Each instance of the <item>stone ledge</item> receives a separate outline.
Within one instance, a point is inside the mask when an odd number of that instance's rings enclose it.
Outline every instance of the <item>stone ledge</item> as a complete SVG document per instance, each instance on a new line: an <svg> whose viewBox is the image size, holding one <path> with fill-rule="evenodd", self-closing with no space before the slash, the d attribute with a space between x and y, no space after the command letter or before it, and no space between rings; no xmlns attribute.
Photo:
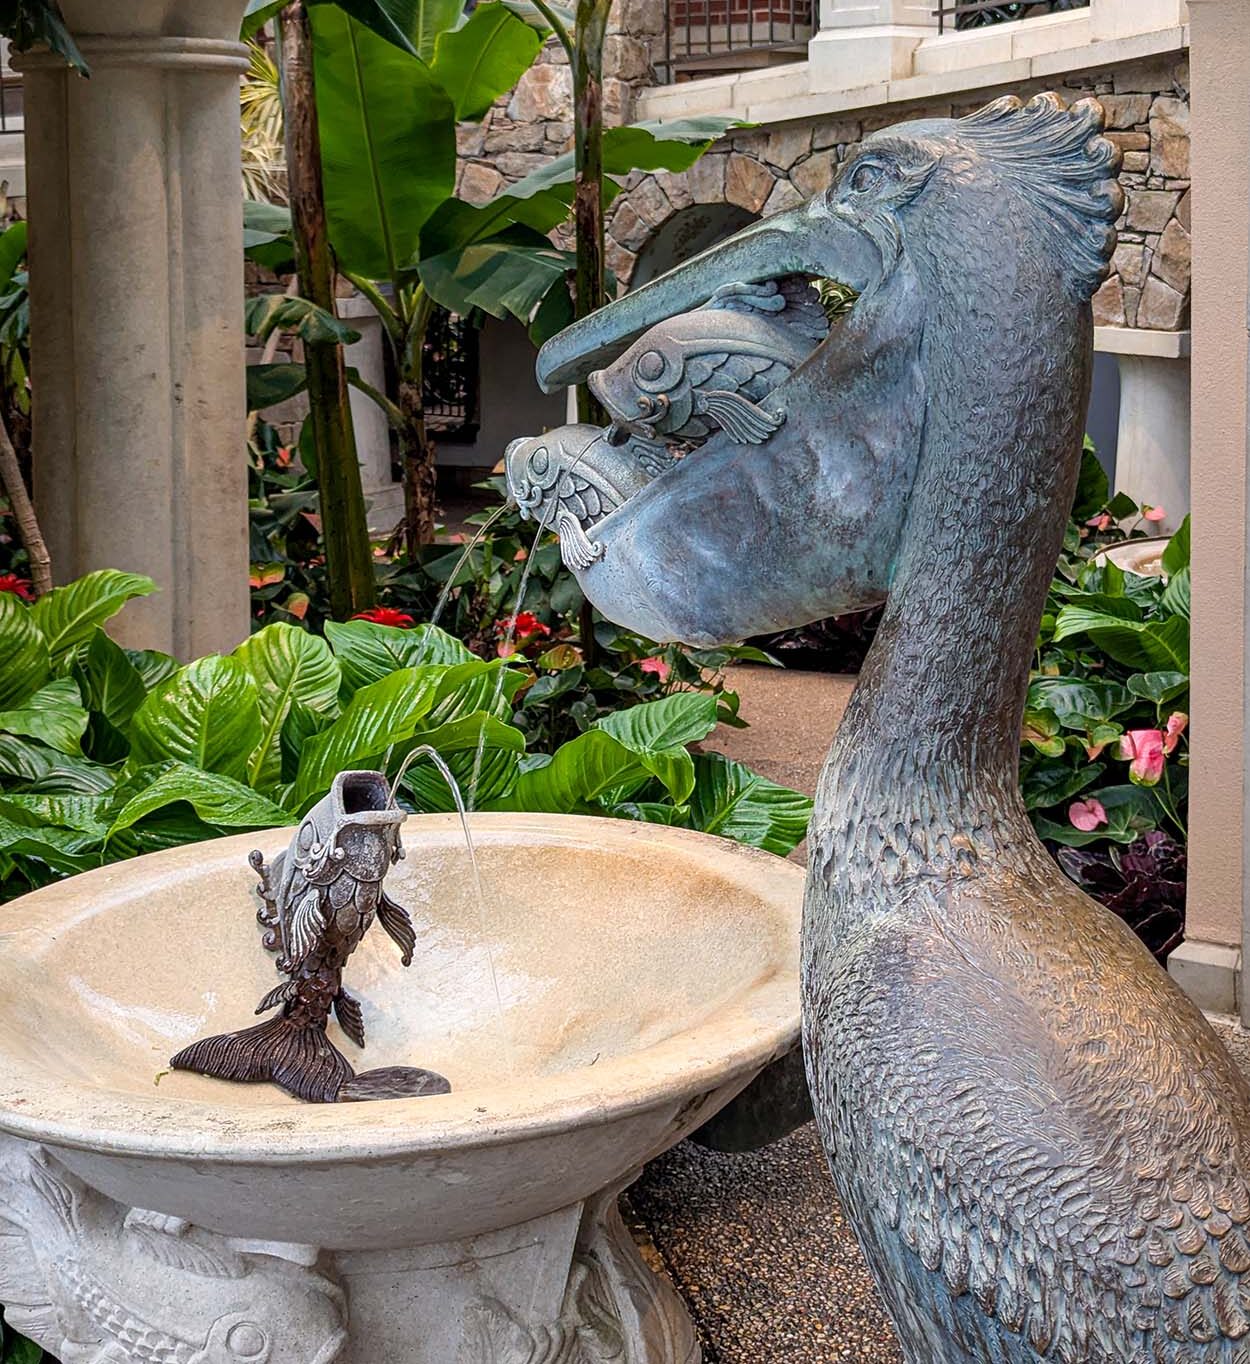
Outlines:
<svg viewBox="0 0 1250 1364"><path fill-rule="evenodd" d="M1204 1012L1212 1014L1237 1015L1239 1005L1242 954L1239 948L1191 939L1182 944L1169 958L1168 971L1175 981Z"/></svg>
<svg viewBox="0 0 1250 1364"><path fill-rule="evenodd" d="M1070 72L1101 69L1141 58L1184 52L1190 43L1188 25L1109 39L959 68L932 71L854 88L814 90L810 62L798 62L757 72L707 78L640 92L637 117L644 119L673 119L699 113L712 113L771 124L972 91L1031 80L1054 78ZM831 30L812 39L813 45L840 41ZM958 34L946 39L928 39L927 43L960 41ZM1013 41L1013 51L1024 50Z"/></svg>
<svg viewBox="0 0 1250 1364"><path fill-rule="evenodd" d="M1094 330L1094 350L1099 353L1173 359L1189 357L1191 349L1191 333L1187 330L1171 332L1166 331L1110 326L1097 326Z"/></svg>

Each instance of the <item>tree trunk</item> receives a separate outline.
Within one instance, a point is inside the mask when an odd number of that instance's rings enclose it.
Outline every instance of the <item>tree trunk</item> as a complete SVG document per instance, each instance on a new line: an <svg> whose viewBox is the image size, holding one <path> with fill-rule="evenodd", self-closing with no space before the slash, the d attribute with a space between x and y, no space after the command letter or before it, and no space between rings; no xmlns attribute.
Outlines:
<svg viewBox="0 0 1250 1364"><path fill-rule="evenodd" d="M419 287L413 299L407 337L401 361L399 405L402 416L399 437L403 474L405 518L404 531L405 549L410 560L414 560L420 547L433 542L436 522L436 451L429 439L425 422L423 372L426 334L435 304Z"/></svg>
<svg viewBox="0 0 1250 1364"><path fill-rule="evenodd" d="M322 537L326 555L331 615L341 620L368 608L375 602L376 584L359 463L356 451L342 347L337 343L305 344L305 362L314 441L316 449ZM327 233L315 92L311 30L304 0L295 0L280 15L285 136L290 201L301 296L335 314L335 274Z"/></svg>
<svg viewBox="0 0 1250 1364"><path fill-rule="evenodd" d="M27 553L30 567L32 587L36 596L40 596L50 590L53 585L50 556L22 475L19 460L3 420L0 420L0 485L9 501L20 539Z"/></svg>

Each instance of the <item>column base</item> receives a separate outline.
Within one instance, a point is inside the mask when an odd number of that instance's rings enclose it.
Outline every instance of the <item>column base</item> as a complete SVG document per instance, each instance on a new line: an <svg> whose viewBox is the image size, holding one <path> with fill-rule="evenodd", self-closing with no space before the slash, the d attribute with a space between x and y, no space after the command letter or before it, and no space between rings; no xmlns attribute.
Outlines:
<svg viewBox="0 0 1250 1364"><path fill-rule="evenodd" d="M1239 1012L1241 994L1240 985L1242 954L1238 948L1196 940L1188 940L1171 954L1168 960L1168 972L1185 993L1206 1013L1235 1015Z"/></svg>
<svg viewBox="0 0 1250 1364"><path fill-rule="evenodd" d="M646 1267L618 1212L616 1188L524 1224L457 1241L403 1248L349 1252L223 1236L157 1212L127 1208L88 1187L35 1143L0 1137L0 1271L8 1322L67 1364L151 1364L153 1358L267 1360L272 1364L540 1364L700 1364L701 1352L693 1325L674 1288Z"/></svg>
<svg viewBox="0 0 1250 1364"><path fill-rule="evenodd" d="M870 27L822 29L813 36L808 47L811 91L859 89L910 77L913 73L914 53L923 39L935 32L927 26L875 25Z"/></svg>

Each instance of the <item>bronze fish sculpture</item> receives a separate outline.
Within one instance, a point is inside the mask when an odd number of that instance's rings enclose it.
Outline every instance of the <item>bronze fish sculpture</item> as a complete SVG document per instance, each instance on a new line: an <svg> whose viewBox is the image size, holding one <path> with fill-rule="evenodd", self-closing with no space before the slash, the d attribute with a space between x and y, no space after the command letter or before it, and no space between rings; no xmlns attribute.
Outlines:
<svg viewBox="0 0 1250 1364"><path fill-rule="evenodd" d="M235 1081L271 1081L294 1096L314 1103L447 1093L451 1087L444 1077L420 1068L390 1067L357 1075L347 1060L329 1040L326 1029L332 1011L346 1035L362 1049L366 1042L361 1006L342 986L343 968L376 919L401 950L401 964L410 966L416 939L410 916L382 888L390 867L404 856L398 832L407 815L393 800L383 773L347 770L336 777L329 793L305 815L288 849L268 868L257 851L248 858L262 879L258 889L264 904L257 917L265 931L264 946L279 953L276 967L290 977L266 995L257 1008L258 1015L281 1007L278 1017L249 1029L200 1040L172 1057L171 1067Z"/></svg>
<svg viewBox="0 0 1250 1364"><path fill-rule="evenodd" d="M737 444L762 444L782 425L785 416L768 410L763 401L811 354L814 344L824 339L829 326L818 300L806 283L769 281L758 285L734 285L722 290L704 307L672 318L644 333L633 345L607 367L590 375L589 387L613 419L617 431L652 440L699 444L719 429Z"/></svg>
<svg viewBox="0 0 1250 1364"><path fill-rule="evenodd" d="M331 1364L346 1343L347 1306L343 1290L316 1266L316 1250L308 1246L240 1241L195 1227L180 1219L120 1205L86 1186L33 1143L0 1137L0 1295L8 1325L37 1342L66 1364L111 1364L134 1359L160 1364Z"/></svg>

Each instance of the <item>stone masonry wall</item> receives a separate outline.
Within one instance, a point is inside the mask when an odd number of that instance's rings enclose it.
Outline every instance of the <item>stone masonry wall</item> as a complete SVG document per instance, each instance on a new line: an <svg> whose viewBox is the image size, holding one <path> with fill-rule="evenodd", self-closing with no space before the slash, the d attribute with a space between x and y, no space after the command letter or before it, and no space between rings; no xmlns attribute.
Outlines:
<svg viewBox="0 0 1250 1364"><path fill-rule="evenodd" d="M1189 77L1187 58L1154 58L1068 76L1063 80L989 89L961 99L889 106L737 133L725 138L686 173L634 174L613 207L609 222L608 264L627 285L644 244L675 214L690 205L729 202L762 217L794 206L826 189L869 132L914 118L962 115L1005 93L1027 96L1052 87L1070 102L1092 94L1102 100L1108 112L1108 134L1125 152L1121 180L1128 197L1112 274L1093 302L1097 324L1180 331L1188 326L1190 278Z"/></svg>

